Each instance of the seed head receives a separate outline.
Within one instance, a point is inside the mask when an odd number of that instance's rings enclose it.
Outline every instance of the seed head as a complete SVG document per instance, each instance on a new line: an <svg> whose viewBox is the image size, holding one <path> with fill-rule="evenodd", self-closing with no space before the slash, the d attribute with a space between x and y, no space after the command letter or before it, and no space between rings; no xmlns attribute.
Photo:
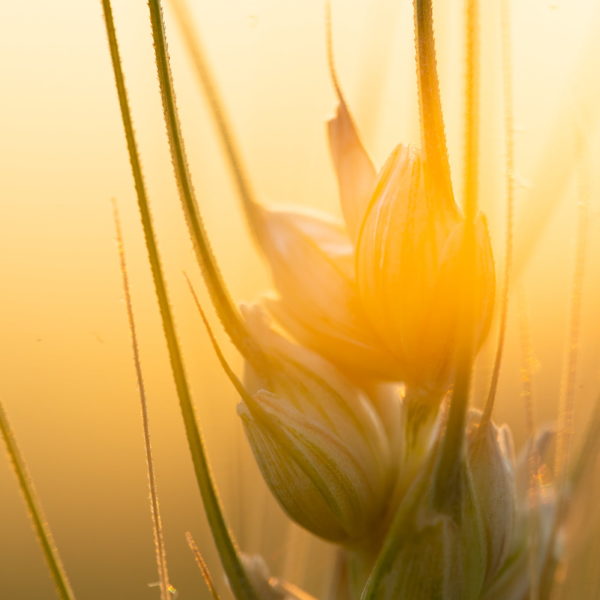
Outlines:
<svg viewBox="0 0 600 600"><path fill-rule="evenodd" d="M506 559L515 534L516 506L516 489L512 458L509 454L510 443L506 438L511 436L507 427L499 428L490 422L481 425L477 422L472 422L467 438L468 463L475 493L482 517L487 544L487 566L486 580L491 580L497 573Z"/></svg>
<svg viewBox="0 0 600 600"><path fill-rule="evenodd" d="M292 343L272 328L264 312L257 307L245 307L244 312L249 329L262 346L269 366L247 379L248 393L238 408L252 448L266 481L278 501L291 518L310 531L326 539L342 543L350 543L366 536L384 509L391 478L391 459L385 431L377 415L365 396L330 365L313 353Z"/></svg>
<svg viewBox="0 0 600 600"><path fill-rule="evenodd" d="M433 459L426 464L399 507L378 561L367 584L367 597L379 600L395 600L399 598L409 598L413 600L479 600L483 586L486 560L485 538L482 519L465 465L461 465L454 495L455 501L442 509L438 505L435 495Z"/></svg>
<svg viewBox="0 0 600 600"><path fill-rule="evenodd" d="M355 282L353 245L342 224L323 214L295 209L273 209L257 206L256 210L261 226L261 246L270 266L279 297L267 299L268 308L287 330L301 342L341 367L356 372L367 373L377 378L394 379L398 369L394 359L378 339L364 312Z"/></svg>
<svg viewBox="0 0 600 600"><path fill-rule="evenodd" d="M366 312L380 337L397 359L406 382L419 387L446 387L455 365L456 353L464 336L471 335L475 346L480 345L488 329L492 313L494 290L494 268L488 231L484 219L480 217L474 224L472 251L465 254L465 242L471 227L462 217L452 200L431 192L425 181L425 166L418 151L400 145L389 158L380 175L362 226L356 249L357 281Z"/></svg>

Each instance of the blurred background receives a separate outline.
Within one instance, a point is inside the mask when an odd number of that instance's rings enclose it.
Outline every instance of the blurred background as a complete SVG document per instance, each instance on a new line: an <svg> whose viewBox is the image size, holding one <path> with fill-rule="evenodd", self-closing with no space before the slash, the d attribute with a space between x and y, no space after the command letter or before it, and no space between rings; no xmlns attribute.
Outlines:
<svg viewBox="0 0 600 600"><path fill-rule="evenodd" d="M0 227L1 335L0 393L43 504L77 596L82 599L159 598L156 581L141 426L110 201L116 197L120 206L148 396L159 488L172 580L181 598L208 598L183 533L192 532L221 588L225 588L191 470L147 266L99 2L0 2ZM594 0L539 0L511 3L517 208L515 289L522 287L532 342L536 425L556 419L565 352L577 347L575 432L581 433L600 385L597 360L600 350L599 206L598 201L600 24ZM304 204L339 214L324 125L336 105L326 63L323 3L288 0L193 1L189 4L228 110L256 192L263 202ZM179 209L162 118L145 1L119 0L114 8L145 173L201 425L226 511L243 550L261 553L274 571L320 594L331 564L329 548L291 527L267 493L248 452L235 412L236 398L211 351L182 274L186 270L206 300ZM339 76L368 151L379 167L397 142L419 143L411 3L407 0L333 0L334 45ZM166 15L175 82L193 176L216 254L235 299L250 300L270 286L268 275L249 239L210 115L168 6ZM481 204L491 224L499 270L504 262L505 138L502 81L500 0L482 8L482 143ZM0 461L0 597L16 600L53 599L53 590L4 452ZM459 190L462 171L464 12L463 1L435 2L439 66L454 180ZM496 413L497 421L510 423L519 446L527 433L523 399L517 303L513 300ZM579 334L568 333L578 231L587 232ZM476 386L480 402L494 346L482 350ZM221 334L229 358L239 369L240 359Z"/></svg>

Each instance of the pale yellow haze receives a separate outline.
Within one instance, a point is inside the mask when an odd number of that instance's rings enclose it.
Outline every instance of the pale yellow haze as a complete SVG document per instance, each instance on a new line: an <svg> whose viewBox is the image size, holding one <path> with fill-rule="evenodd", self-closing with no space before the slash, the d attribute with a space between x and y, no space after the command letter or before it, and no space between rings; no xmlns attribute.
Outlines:
<svg viewBox="0 0 600 600"><path fill-rule="evenodd" d="M225 589L192 475L151 286L113 82L99 1L0 0L0 340L0 393L40 495L79 599L158 598L151 534L139 406L134 377L110 201L116 197L121 211L146 383L172 579L182 598L208 598L183 534L192 531L221 589ZM584 213L589 242L584 265L575 430L582 431L591 401L600 389L597 358L600 353L599 194L600 17L596 0L512 1L512 49L514 88L517 270L496 417L511 424L521 442L526 432L524 404L520 397L520 350L516 289L523 287L532 343L536 423L540 424L556 417L574 268L578 213ZM323 5L320 1L274 0L193 1L192 11L232 121L256 194L263 203L294 203L339 213L336 184L326 141L325 121L334 114L336 101L327 70ZM117 0L114 9L147 182L201 425L227 514L243 549L262 553L274 571L319 592L330 565L327 547L290 528L267 492L250 457L235 410L237 399L212 353L182 275L187 271L208 307L179 207L163 125L145 1ZM334 47L340 80L364 143L378 169L397 143L419 144L411 5L409 0L333 0ZM170 12L166 6L167 29L182 122L196 189L218 260L235 299L251 300L272 284L250 240L213 123ZM481 208L489 220L498 274L504 260L505 147L499 0L485 0L482 11L482 73ZM54 593L4 452L0 456L0 598L46 600ZM463 1L434 1L443 102L455 188L460 191L463 166ZM494 348L483 347L474 387L480 404ZM239 370L240 360L219 331L229 359ZM530 262L523 263L529 245L541 237Z"/></svg>

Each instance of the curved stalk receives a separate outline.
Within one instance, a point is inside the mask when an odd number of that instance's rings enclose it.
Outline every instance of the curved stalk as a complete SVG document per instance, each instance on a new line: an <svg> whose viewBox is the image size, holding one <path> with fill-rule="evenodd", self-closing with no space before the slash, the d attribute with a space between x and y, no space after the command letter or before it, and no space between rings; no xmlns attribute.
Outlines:
<svg viewBox="0 0 600 600"><path fill-rule="evenodd" d="M196 197L187 161L187 157L176 104L161 5L159 0L148 0L157 71L160 88L163 110L174 172L178 187L181 203L196 257L215 307L227 332L242 354L246 356L257 352L255 346L247 334L245 328L225 286L213 255L198 208Z"/></svg>
<svg viewBox="0 0 600 600"><path fill-rule="evenodd" d="M102 0L103 9L117 92L137 197L137 202L143 229L148 257L159 307L163 330L168 349L171 366L197 483L203 500L205 510L222 563L233 591L238 600L258 600L242 564L230 532L225 521L206 457L202 437L197 425L195 412L168 298L167 291L150 212L131 115L114 24L110 0Z"/></svg>
<svg viewBox="0 0 600 600"><path fill-rule="evenodd" d="M58 595L61 600L74 600L75 598L51 533L27 470L25 462L19 451L16 441L3 407L0 402L0 432L5 442L8 455L13 467L30 517Z"/></svg>
<svg viewBox="0 0 600 600"><path fill-rule="evenodd" d="M432 0L414 0L414 14L415 22L417 62L417 71L420 107L422 144L429 167L432 184L436 192L452 199L453 195L440 95L433 26Z"/></svg>

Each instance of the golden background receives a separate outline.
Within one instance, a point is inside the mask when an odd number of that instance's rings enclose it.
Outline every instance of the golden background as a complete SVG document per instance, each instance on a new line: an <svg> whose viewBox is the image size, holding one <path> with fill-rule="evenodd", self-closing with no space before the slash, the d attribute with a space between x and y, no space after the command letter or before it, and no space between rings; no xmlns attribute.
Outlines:
<svg viewBox="0 0 600 600"><path fill-rule="evenodd" d="M35 482L78 599L158 598L155 573L140 419L110 201L116 197L121 210L150 409L159 488L172 580L183 598L208 598L183 535L192 531L220 587L224 586L192 475L146 262L99 2L0 1L0 332L1 338L0 393ZM512 2L517 209L522 225L516 232L518 267L523 243L536 237L546 214L552 215L535 254L520 278L526 293L535 358L535 407L538 425L556 417L563 357L568 346L567 320L574 260L577 206L587 202L589 240L585 273L575 429L582 432L590 404L599 390L600 318L598 169L599 21L594 0ZM326 68L323 3L286 0L229 0L219 3L195 0L191 7L228 109L257 194L265 202L300 203L338 212L335 182L327 151L324 122L334 111L335 99ZM183 270L202 288L181 218L163 126L145 1L119 0L114 8L148 186L202 428L226 510L243 550L262 553L273 570L319 593L330 564L325 546L292 529L266 493L246 448L235 413L236 398L214 358L184 282ZM335 52L340 77L366 146L379 167L396 142L419 142L411 8L409 0L339 0L333 4ZM210 116L169 10L165 11L182 121L195 182L214 248L235 299L249 300L269 286L267 273L250 242ZM499 1L487 1L482 14L482 207L491 220L500 269L504 228L504 141ZM0 460L0 599L31 600L53 598L52 588L7 460ZM459 183L462 171L463 2L435 2L439 64L454 180ZM511 424L520 442L527 431L520 387L518 327L513 309L496 417ZM483 382L491 351L483 349L479 380ZM232 348L226 347L232 362L241 365Z"/></svg>

